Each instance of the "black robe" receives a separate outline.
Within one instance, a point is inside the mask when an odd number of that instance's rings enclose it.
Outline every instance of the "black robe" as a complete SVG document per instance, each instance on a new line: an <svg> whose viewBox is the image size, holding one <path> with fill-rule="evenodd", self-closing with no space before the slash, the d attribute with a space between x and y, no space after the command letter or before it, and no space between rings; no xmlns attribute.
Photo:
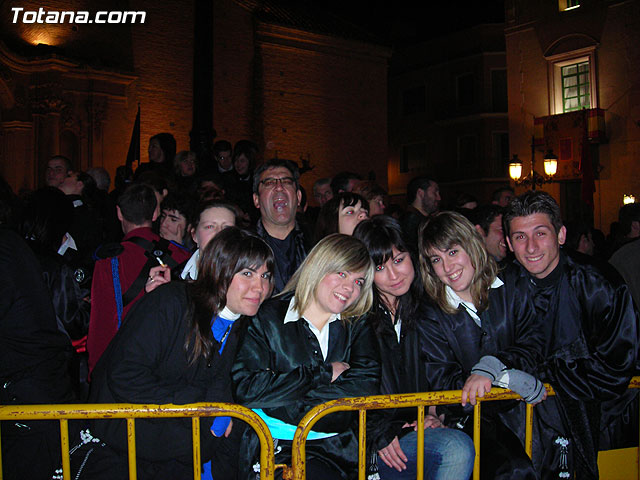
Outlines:
<svg viewBox="0 0 640 480"><path fill-rule="evenodd" d="M421 315L426 310L420 307L411 319L405 319L400 305L398 314L402 320L399 341L389 312L381 306L376 306L374 311L367 315L367 320L375 331L380 355L382 372L380 390L380 394L390 394L413 393L428 391L424 364L421 360L419 339L416 322L422 321ZM367 447L372 451L377 451L389 445L397 435L400 438L414 429L402 429L404 423L410 423L417 419L417 411L415 407L400 409L388 409L369 412L367 418Z"/></svg>
<svg viewBox="0 0 640 480"><path fill-rule="evenodd" d="M543 321L545 340L545 360L538 368L538 378L552 385L557 395L538 405L535 410L534 462L543 472L543 476L556 476L559 470L575 472L575 478L598 478L597 457L601 402L613 400L625 393L636 366L638 343L637 319L632 300L625 285L611 283L593 266L579 264L561 252L559 266L544 279L535 281L517 261L505 275L513 278L518 288L528 293L534 300L536 311ZM558 444L568 439L567 451L559 452ZM560 464L566 459L567 469Z"/></svg>
<svg viewBox="0 0 640 480"><path fill-rule="evenodd" d="M201 357L191 364L184 346L190 328L187 319L189 301L186 283L170 282L147 294L135 304L93 371L89 403L175 404L180 405L198 402L233 402L229 372L234 356L238 333L243 319L236 320L221 355L216 346L209 361ZM190 418L173 419L137 419L136 424L136 440L139 478L192 478L192 423ZM126 466L127 456L126 424L124 420L91 421L91 434L107 444L110 453L98 452L103 456L118 456L90 466L97 471L105 464L114 469ZM200 421L201 458L205 463L214 453L216 440L210 430L214 417L202 417ZM108 472L87 472L88 478L100 478L99 473L110 474Z"/></svg>
<svg viewBox="0 0 640 480"><path fill-rule="evenodd" d="M263 409L266 414L292 425L297 425L306 413L316 405L339 398L378 394L380 372L374 335L369 325L361 319L331 322L324 328L329 328L329 346L326 361L323 358L319 342L303 318L293 322L283 323L292 294L287 294L265 302L257 314L249 323L240 343L232 373L236 400L245 406ZM353 423L357 416L352 412L338 412L327 416L314 425L313 430L320 432L338 432L335 436L307 442L306 453L308 459L316 458L342 473L344 478L353 478L357 474L358 442ZM240 467L250 467L242 476L250 476L259 453L255 436L248 430L242 446ZM291 441L278 441L276 463L291 463ZM346 362L351 366L332 383L332 362Z"/></svg>
<svg viewBox="0 0 640 480"><path fill-rule="evenodd" d="M463 307L454 314L447 314L435 305L428 308L425 322L420 322L422 355L426 362L426 372L429 390L458 390L462 388L474 365L485 355L496 356L508 369L517 369L533 374L541 361L544 339L541 326L532 306L526 295L514 288L514 284L505 278L505 284L497 288L491 288L489 294L489 307L479 315L482 327L478 326ZM515 425L524 424L524 417L521 403L514 400L492 402L482 405L481 478L534 478L532 466L524 451L524 447L515 434ZM459 424L465 431L470 432L473 409L468 403L466 407L447 407L444 411L450 418L449 425Z"/></svg>

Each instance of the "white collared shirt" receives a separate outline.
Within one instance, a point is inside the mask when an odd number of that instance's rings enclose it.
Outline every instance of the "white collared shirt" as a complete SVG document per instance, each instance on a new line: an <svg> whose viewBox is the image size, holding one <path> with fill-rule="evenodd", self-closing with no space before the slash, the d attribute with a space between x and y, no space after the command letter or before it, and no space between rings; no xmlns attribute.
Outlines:
<svg viewBox="0 0 640 480"><path fill-rule="evenodd" d="M66 232L64 241L59 248L57 252L60 256L64 255L68 248L69 249L76 250L77 252L77 247L75 241L71 235L70 233Z"/></svg>
<svg viewBox="0 0 640 480"><path fill-rule="evenodd" d="M198 276L198 263L200 255L200 249L197 249L192 255L186 264L180 276L183 279L187 279L196 280Z"/></svg>
<svg viewBox="0 0 640 480"><path fill-rule="evenodd" d="M475 306L472 302L468 302L460 298L458 295L450 286L446 285L445 287L448 301L450 306L457 308L462 305L478 326L481 327L481 320L477 313L477 310ZM503 283L497 276L492 283L490 289L502 287Z"/></svg>
<svg viewBox="0 0 640 480"><path fill-rule="evenodd" d="M340 320L340 314L332 314L322 330L317 329L309 320L301 316L293 306L294 302L294 297L290 301L287 312L284 319L284 323L294 322L299 320L301 318L305 320L316 337L319 343L323 356L325 361L328 353L329 339L329 324L334 321Z"/></svg>

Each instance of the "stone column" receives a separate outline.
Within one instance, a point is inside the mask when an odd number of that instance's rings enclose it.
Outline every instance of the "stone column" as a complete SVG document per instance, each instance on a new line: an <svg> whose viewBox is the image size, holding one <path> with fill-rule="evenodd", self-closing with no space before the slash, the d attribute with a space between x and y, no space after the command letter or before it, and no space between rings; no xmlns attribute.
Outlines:
<svg viewBox="0 0 640 480"><path fill-rule="evenodd" d="M212 140L216 135L213 125L213 1L206 1L194 0L194 51L193 74L193 123L190 135L190 148L197 153L198 159L202 166L212 160Z"/></svg>

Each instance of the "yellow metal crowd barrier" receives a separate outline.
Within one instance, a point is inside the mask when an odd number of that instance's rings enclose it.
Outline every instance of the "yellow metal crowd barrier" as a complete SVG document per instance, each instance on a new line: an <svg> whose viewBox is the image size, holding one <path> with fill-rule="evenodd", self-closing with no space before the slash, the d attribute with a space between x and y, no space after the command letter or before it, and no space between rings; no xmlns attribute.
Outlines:
<svg viewBox="0 0 640 480"><path fill-rule="evenodd" d="M201 474L199 417L228 416L247 422L255 431L261 444L260 461L261 469L260 480L272 480L275 468L283 468L283 479L305 480L305 448L307 435L317 421L328 414L339 411L359 411L359 480L365 480L367 463L366 452L366 411L379 409L417 407L418 426L424 424L426 406L458 404L461 400L461 390L408 394L384 395L339 399L319 405L308 412L297 427L292 446L292 466L275 465L273 440L267 427L261 418L251 410L238 405L222 403L202 403L186 405L140 405L118 404L0 406L0 421L33 420L58 420L60 424L63 472L64 480L70 480L68 420L83 419L127 419L129 466L130 480L136 480L135 418L165 418L192 417L194 480L200 480ZM476 454L473 476L474 480L480 479L480 426L481 404L486 401L518 399L519 395L501 388L494 388L474 405L474 442ZM424 476L424 428L417 428L417 479L422 480ZM527 404L525 448L528 455L532 455L533 406ZM638 455L638 448L623 453L633 455L633 461L629 462L636 467L635 478L640 478ZM634 377L628 388L640 388L640 377ZM548 395L555 394L550 386L546 385ZM2 460L0 452L0 480L2 480Z"/></svg>
<svg viewBox="0 0 640 480"><path fill-rule="evenodd" d="M71 480L70 469L68 420L83 419L127 419L129 474L129 480L136 480L135 418L165 418L188 417L192 418L192 424L194 480L201 480L200 443L200 428L199 417L229 416L246 422L254 429L259 438L261 447L260 460L261 467L260 480L270 480L274 479L274 444L268 428L262 419L250 409L238 405L222 403L198 403L186 405L144 405L122 404L85 404L0 406L0 421L33 420L58 420L60 423L63 475L64 480ZM0 451L0 480L2 480L2 460Z"/></svg>
<svg viewBox="0 0 640 480"><path fill-rule="evenodd" d="M461 402L461 390L408 394L384 395L339 399L316 406L305 415L299 424L292 444L292 468L294 480L305 480L305 448L307 435L317 421L328 414L339 411L359 411L359 480L365 480L367 463L366 452L366 411L389 408L417 407L418 425L423 426L425 417L424 406L457 404ZM473 475L473 480L480 480L480 426L481 404L486 401L518 399L519 395L501 388L493 388L490 392L480 399L474 407L474 430L473 438L476 454ZM417 428L417 480L424 480L424 428ZM526 405L526 421L525 448L526 452L531 458L532 448L533 405ZM640 388L640 377L634 377L630 383L629 388ZM633 463L638 471L638 449L630 449L634 455ZM554 395L552 387L545 383L547 395ZM600 478L610 478L604 475Z"/></svg>

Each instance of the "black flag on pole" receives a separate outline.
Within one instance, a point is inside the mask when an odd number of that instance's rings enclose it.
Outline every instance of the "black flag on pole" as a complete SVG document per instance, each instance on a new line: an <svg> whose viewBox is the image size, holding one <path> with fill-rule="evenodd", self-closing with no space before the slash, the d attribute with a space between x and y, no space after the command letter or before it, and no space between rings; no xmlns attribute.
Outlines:
<svg viewBox="0 0 640 480"><path fill-rule="evenodd" d="M131 138L126 161L126 166L132 168L134 160L137 160L137 167L140 163L140 104L138 104L138 109Z"/></svg>

